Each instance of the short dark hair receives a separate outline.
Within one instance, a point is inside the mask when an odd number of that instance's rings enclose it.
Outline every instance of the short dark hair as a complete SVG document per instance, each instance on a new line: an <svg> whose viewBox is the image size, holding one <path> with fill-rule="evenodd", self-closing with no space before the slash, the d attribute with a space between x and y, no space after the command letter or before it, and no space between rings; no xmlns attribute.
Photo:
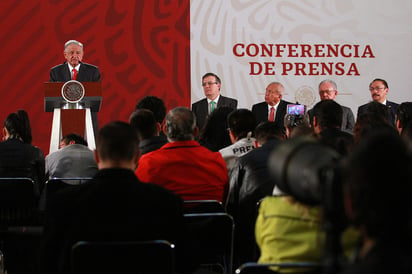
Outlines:
<svg viewBox="0 0 412 274"><path fill-rule="evenodd" d="M283 140L285 136L284 128L276 125L275 122L267 121L266 121L259 123L256 127L254 133L256 140L258 143L263 144L267 142L268 140L275 139Z"/></svg>
<svg viewBox="0 0 412 274"><path fill-rule="evenodd" d="M158 129L157 126L157 122L155 119L153 112L148 109L138 109L132 113L129 120L130 125L137 131L138 137L140 141L144 139L147 139L152 137L156 135Z"/></svg>
<svg viewBox="0 0 412 274"><path fill-rule="evenodd" d="M61 141L65 143L66 145L73 141L76 143L74 144L80 144L86 146L88 146L88 144L86 140L81 136L75 133L69 133L63 137Z"/></svg>
<svg viewBox="0 0 412 274"><path fill-rule="evenodd" d="M135 109L135 110L140 109L148 109L152 111L157 122L161 123L162 124L166 114L166 108L165 104L163 100L155 96L145 96L136 104Z"/></svg>
<svg viewBox="0 0 412 274"><path fill-rule="evenodd" d="M396 120L399 120L402 126L405 127L410 124L412 124L412 102L403 102L398 106L396 114Z"/></svg>
<svg viewBox="0 0 412 274"><path fill-rule="evenodd" d="M374 101L370 101L372 102L367 103L366 108L366 113L371 115L375 115L381 119L389 121L388 120L388 116L390 112L390 111L389 107L381 103Z"/></svg>
<svg viewBox="0 0 412 274"><path fill-rule="evenodd" d="M203 74L202 80L203 82L204 78L211 76L215 77L217 83L220 84L221 84L221 80L216 74L210 72L206 73L204 76Z"/></svg>
<svg viewBox="0 0 412 274"><path fill-rule="evenodd" d="M321 129L332 128L339 128L341 127L343 116L342 118L343 113L342 106L333 100L327 99L319 102L314 106L313 111L313 115L316 119L317 123Z"/></svg>
<svg viewBox="0 0 412 274"><path fill-rule="evenodd" d="M169 112L166 116L166 121L165 126L167 138L171 141L185 141L194 139L194 130L196 127L196 118L193 112L189 108L185 107L177 107L169 111Z"/></svg>
<svg viewBox="0 0 412 274"><path fill-rule="evenodd" d="M388 85L387 81L383 79L377 78L376 78L373 80L372 81L369 85L371 85L373 82L378 81L382 82L386 88L389 88Z"/></svg>
<svg viewBox="0 0 412 274"><path fill-rule="evenodd" d="M115 122L110 122L102 127L99 131L97 138L97 149L100 159L104 160L123 161L129 161L133 159L137 154L139 150L138 146L139 144L137 135L136 130L131 127L128 123L121 121L113 121Z"/></svg>
<svg viewBox="0 0 412 274"><path fill-rule="evenodd" d="M256 120L254 115L250 110L246 109L237 109L233 111L228 115L228 126L232 133L238 138L245 138L249 132L253 132L256 126Z"/></svg>

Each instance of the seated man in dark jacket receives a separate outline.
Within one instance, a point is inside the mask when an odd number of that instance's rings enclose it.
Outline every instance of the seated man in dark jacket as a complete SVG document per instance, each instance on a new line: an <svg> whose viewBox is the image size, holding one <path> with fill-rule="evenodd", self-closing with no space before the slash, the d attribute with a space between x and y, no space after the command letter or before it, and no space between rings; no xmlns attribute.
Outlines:
<svg viewBox="0 0 412 274"><path fill-rule="evenodd" d="M73 244L80 240L95 241L133 241L163 239L175 243L179 241L180 235L183 231L183 207L182 200L175 194L159 186L152 184L143 184L135 177L134 170L138 157L138 141L136 132L129 124L122 122L111 122L103 127L99 132L97 140L98 163L99 171L90 182L69 189L65 189L53 196L47 204L47 217L44 232L44 238L42 268L42 273L49 272L53 273L68 272L70 261L70 251Z"/></svg>
<svg viewBox="0 0 412 274"><path fill-rule="evenodd" d="M230 185L226 207L227 212L233 216L235 223L234 254L234 266L237 267L241 264L250 261L256 261L257 257L255 245L254 228L257 212L257 203L264 197L272 194L275 182L270 179L267 163L270 153L285 137L283 133L283 128L275 125L275 123L266 121L259 124L255 130L255 136L258 143L259 147L240 157L233 168L230 178Z"/></svg>

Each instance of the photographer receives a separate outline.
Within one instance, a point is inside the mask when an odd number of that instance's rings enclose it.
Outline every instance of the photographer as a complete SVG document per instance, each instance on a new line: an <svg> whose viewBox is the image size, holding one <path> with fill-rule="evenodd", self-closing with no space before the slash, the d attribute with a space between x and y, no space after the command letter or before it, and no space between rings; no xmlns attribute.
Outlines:
<svg viewBox="0 0 412 274"><path fill-rule="evenodd" d="M255 228L256 241L260 249L261 254L258 263L318 263L318 272L325 266L326 273L335 273L339 266L339 262L343 259L341 249L348 257L356 245L358 238L357 231L350 227L346 227L343 216L342 198L329 190L334 188L334 176L325 176L324 171L332 170L342 157L339 153L319 142L316 138L304 136L290 139L279 145L271 154L268 164L270 168L271 179L276 182L273 196L266 197L261 202ZM326 200L334 202L327 209L324 205ZM300 272L315 270L299 268ZM331 225L338 224L332 230ZM289 269L293 271L299 269Z"/></svg>
<svg viewBox="0 0 412 274"><path fill-rule="evenodd" d="M303 115L286 114L284 118L284 123L286 130L286 136L288 139L303 135L314 136L313 128L310 125L309 119L309 115L306 113L302 116Z"/></svg>

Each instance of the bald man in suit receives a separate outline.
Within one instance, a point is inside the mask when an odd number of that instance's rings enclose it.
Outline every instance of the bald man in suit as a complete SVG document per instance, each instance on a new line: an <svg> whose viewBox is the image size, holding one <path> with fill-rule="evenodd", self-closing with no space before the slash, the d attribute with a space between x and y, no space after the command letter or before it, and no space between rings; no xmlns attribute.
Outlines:
<svg viewBox="0 0 412 274"><path fill-rule="evenodd" d="M277 127L284 128L284 118L286 114L287 109L287 105L292 103L282 100L283 92L284 92L284 88L282 84L278 82L272 82L267 86L265 94L265 101L260 103L254 104L252 107L252 111L255 116L257 124L263 122L272 120ZM271 116L271 112L272 107L274 108L273 119Z"/></svg>

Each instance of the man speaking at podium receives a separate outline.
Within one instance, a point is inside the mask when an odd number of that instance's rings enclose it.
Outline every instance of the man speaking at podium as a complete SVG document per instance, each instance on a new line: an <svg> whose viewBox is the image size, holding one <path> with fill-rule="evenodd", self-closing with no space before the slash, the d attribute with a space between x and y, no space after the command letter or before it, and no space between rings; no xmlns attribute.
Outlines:
<svg viewBox="0 0 412 274"><path fill-rule="evenodd" d="M51 68L50 73L50 82L66 82L72 80L76 80L80 82L98 82L101 80L100 71L98 67L93 65L81 62L83 57L83 44L76 40L70 40L65 43L64 48L64 56L66 60L64 63ZM94 136L96 136L98 131L98 125L97 114L95 111L91 111L92 122L93 126Z"/></svg>
<svg viewBox="0 0 412 274"><path fill-rule="evenodd" d="M53 67L50 71L50 82L66 82L70 80L76 80L80 82L96 82L100 81L100 73L99 68L93 65L81 62L83 55L83 44L78 41L74 40L70 40L65 43L64 50L64 56L67 61L60 65Z"/></svg>

